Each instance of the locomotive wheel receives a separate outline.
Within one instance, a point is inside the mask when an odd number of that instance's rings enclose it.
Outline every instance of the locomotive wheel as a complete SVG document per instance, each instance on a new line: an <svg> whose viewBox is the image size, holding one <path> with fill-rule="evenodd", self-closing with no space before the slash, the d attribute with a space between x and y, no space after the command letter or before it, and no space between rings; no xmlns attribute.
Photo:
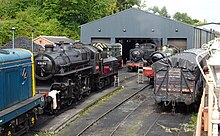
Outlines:
<svg viewBox="0 0 220 136"><path fill-rule="evenodd" d="M69 97L66 103L66 106L71 106L73 104L75 96L74 98L73 89L74 88L71 88L72 92L70 93L72 93L70 99Z"/></svg>
<svg viewBox="0 0 220 136"><path fill-rule="evenodd" d="M49 113L52 115L57 113L58 109L57 107L57 109L53 109L53 102L52 104L51 102L50 107Z"/></svg>
<svg viewBox="0 0 220 136"><path fill-rule="evenodd" d="M13 125L8 125L6 129L5 128L5 132L4 135L7 136L13 136L15 132L15 129Z"/></svg>
<svg viewBox="0 0 220 136"><path fill-rule="evenodd" d="M58 110L56 109L51 109L49 113L52 115L57 113Z"/></svg>
<svg viewBox="0 0 220 136"><path fill-rule="evenodd" d="M149 83L151 84L149 85L154 85L154 77L150 77L149 79L150 79Z"/></svg>
<svg viewBox="0 0 220 136"><path fill-rule="evenodd" d="M86 95L89 96L91 92L91 89L90 89L86 91Z"/></svg>
<svg viewBox="0 0 220 136"><path fill-rule="evenodd" d="M7 136L12 136L12 134L11 130L8 130L7 132Z"/></svg>
<svg viewBox="0 0 220 136"><path fill-rule="evenodd" d="M79 84L76 84L75 89L76 90L75 95L75 99L78 101L80 101L82 98L81 88Z"/></svg>
<svg viewBox="0 0 220 136"><path fill-rule="evenodd" d="M36 120L35 116L33 114L30 119L30 126L33 126L35 124Z"/></svg>
<svg viewBox="0 0 220 136"><path fill-rule="evenodd" d="M71 106L73 103L73 99L72 98L68 98L66 105L69 106Z"/></svg>
<svg viewBox="0 0 220 136"><path fill-rule="evenodd" d="M101 80L99 84L99 88L100 90L104 88L105 84L105 81L103 80Z"/></svg>
<svg viewBox="0 0 220 136"><path fill-rule="evenodd" d="M77 99L79 102L82 98L82 95L80 91L77 95Z"/></svg>

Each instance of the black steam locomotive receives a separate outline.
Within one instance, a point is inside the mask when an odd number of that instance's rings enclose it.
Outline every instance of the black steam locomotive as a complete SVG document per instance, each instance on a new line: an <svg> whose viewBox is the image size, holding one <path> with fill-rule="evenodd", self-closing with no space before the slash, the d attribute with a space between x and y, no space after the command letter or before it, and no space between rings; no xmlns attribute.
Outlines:
<svg viewBox="0 0 220 136"><path fill-rule="evenodd" d="M88 95L90 94L91 90L95 90L100 89L106 86L111 84L114 80L114 76L118 74L118 70L117 59L114 57L109 57L107 52L107 45L98 43L91 45L84 45L81 43L76 43L71 45L59 45L54 47L53 45L45 45L45 51L35 56L36 82L36 86L38 93L47 93L47 109L51 112L56 112L63 105L69 106L76 100L80 100L83 94Z"/></svg>
<svg viewBox="0 0 220 136"><path fill-rule="evenodd" d="M127 66L128 70L131 71L137 71L138 67L140 62L144 62L144 64L148 66L152 64L151 61L150 55L157 50L157 48L155 44L149 43L146 43L142 44L137 44L135 48L130 50L130 61L128 61Z"/></svg>
<svg viewBox="0 0 220 136"><path fill-rule="evenodd" d="M155 46L157 45L150 43L144 43L139 45L137 44L135 48L130 50L130 60L127 65L128 70L131 71L137 71L138 67L140 62L143 62L144 66L149 66L153 64L155 62L161 59L175 54L181 51L176 47L172 45Z"/></svg>

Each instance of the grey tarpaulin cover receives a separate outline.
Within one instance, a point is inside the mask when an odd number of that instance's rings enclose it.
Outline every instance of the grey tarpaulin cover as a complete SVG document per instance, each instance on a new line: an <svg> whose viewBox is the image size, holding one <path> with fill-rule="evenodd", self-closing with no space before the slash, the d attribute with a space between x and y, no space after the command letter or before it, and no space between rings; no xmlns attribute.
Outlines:
<svg viewBox="0 0 220 136"><path fill-rule="evenodd" d="M171 56L167 58L162 59L152 64L152 67L155 72L157 72L159 70L164 70L168 68L169 67L175 67L182 68L190 72L194 72L198 66L197 65L196 60L196 56L201 53L205 51L206 50L200 49L188 49L190 50L185 50L184 52ZM199 61L201 61L203 57L207 55L208 54L204 54L203 56L199 58Z"/></svg>
<svg viewBox="0 0 220 136"><path fill-rule="evenodd" d="M201 76L200 71L196 62L196 56L201 53L205 51L206 50L200 49L190 49L172 56L162 59L152 64L152 68L153 68L155 74L154 79L154 91L156 100L159 104L162 101L169 101L174 100L177 102L185 102L187 105L192 103L195 99L201 82ZM203 58L208 55L206 54L205 54L199 58L199 62L203 65L204 61L205 62Z"/></svg>

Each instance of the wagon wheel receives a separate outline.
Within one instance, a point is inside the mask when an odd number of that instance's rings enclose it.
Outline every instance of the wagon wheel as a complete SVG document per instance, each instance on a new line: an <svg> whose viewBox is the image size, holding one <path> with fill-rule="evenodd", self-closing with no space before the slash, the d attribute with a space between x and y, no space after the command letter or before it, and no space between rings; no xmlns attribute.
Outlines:
<svg viewBox="0 0 220 136"><path fill-rule="evenodd" d="M167 111L166 110L166 107L163 102L161 106L163 112Z"/></svg>
<svg viewBox="0 0 220 136"><path fill-rule="evenodd" d="M197 113L199 108L199 104L196 102L190 105L192 105L192 111L196 113Z"/></svg>
<svg viewBox="0 0 220 136"><path fill-rule="evenodd" d="M163 103L162 101L161 107L163 112L169 111L168 110L168 105L165 105L164 101Z"/></svg>

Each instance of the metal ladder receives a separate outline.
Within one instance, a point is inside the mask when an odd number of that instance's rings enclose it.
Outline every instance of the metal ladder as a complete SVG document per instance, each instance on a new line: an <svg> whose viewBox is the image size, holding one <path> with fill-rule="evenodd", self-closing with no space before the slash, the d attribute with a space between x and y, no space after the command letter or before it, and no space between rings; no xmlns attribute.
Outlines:
<svg viewBox="0 0 220 136"><path fill-rule="evenodd" d="M144 82L144 74L143 67L143 63L139 63L138 70L138 84L143 84Z"/></svg>
<svg viewBox="0 0 220 136"><path fill-rule="evenodd" d="M114 87L118 87L120 84L118 75L115 75L114 78Z"/></svg>

